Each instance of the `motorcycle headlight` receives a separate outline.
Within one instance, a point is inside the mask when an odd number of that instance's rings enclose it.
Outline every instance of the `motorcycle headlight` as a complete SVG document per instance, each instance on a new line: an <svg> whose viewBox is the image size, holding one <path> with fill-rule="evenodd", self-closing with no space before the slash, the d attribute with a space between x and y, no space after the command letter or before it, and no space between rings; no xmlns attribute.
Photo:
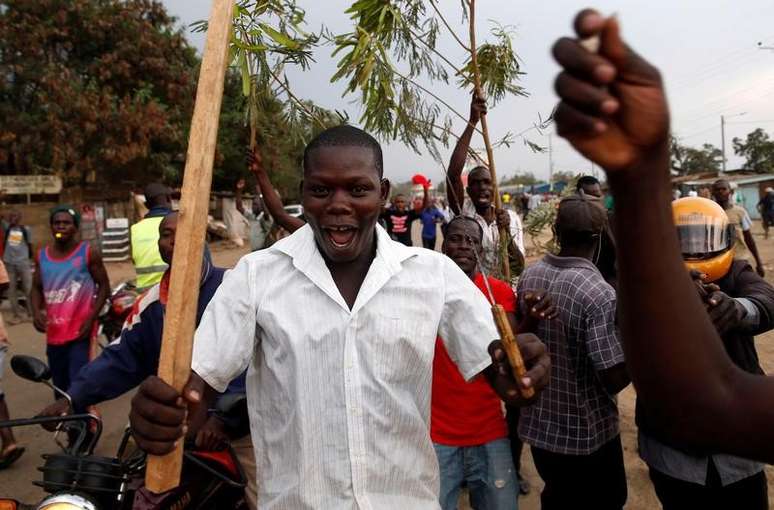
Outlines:
<svg viewBox="0 0 774 510"><path fill-rule="evenodd" d="M37 510L98 510L95 504L81 496L72 494L58 494L45 499L38 505Z"/></svg>

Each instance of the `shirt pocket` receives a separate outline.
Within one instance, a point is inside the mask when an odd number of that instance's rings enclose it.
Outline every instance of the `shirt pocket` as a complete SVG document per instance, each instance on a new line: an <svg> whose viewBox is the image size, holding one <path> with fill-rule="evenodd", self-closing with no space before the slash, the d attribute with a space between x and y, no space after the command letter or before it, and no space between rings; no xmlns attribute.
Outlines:
<svg viewBox="0 0 774 510"><path fill-rule="evenodd" d="M435 335L430 332L431 326L429 319L420 312L413 310L406 310L399 313L379 314L374 317L375 335L370 335L365 331L368 345L368 351L366 355L373 363L375 377L380 381L387 382L409 381L431 370L435 341Z"/></svg>

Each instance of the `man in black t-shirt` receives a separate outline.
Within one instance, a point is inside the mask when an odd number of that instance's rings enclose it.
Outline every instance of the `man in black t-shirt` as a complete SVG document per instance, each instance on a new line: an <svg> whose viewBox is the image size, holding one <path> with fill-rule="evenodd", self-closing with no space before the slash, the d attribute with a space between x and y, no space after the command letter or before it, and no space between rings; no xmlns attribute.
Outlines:
<svg viewBox="0 0 774 510"><path fill-rule="evenodd" d="M418 210L409 209L407 203L406 197L402 194L396 195L392 202L392 206L383 213L381 218L385 220L387 230L393 240L398 241L407 246L412 246L411 229L411 225L414 220L419 219L421 214L429 205L428 186L425 186L422 207Z"/></svg>

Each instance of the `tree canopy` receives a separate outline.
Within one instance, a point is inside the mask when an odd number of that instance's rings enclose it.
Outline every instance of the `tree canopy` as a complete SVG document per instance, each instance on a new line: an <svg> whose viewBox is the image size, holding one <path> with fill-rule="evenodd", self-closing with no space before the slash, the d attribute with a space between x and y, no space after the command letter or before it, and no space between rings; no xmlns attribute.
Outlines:
<svg viewBox="0 0 774 510"><path fill-rule="evenodd" d="M537 178L536 178L533 172L521 172L509 177L504 178L501 182L501 185L523 185L528 186L536 184L541 181Z"/></svg>
<svg viewBox="0 0 774 510"><path fill-rule="evenodd" d="M671 167L680 175L715 172L720 171L722 164L722 151L718 148L708 143L704 143L701 148L696 148L683 145L673 136L670 143L671 159Z"/></svg>
<svg viewBox="0 0 774 510"><path fill-rule="evenodd" d="M736 138L733 139L734 154L747 158L743 168L759 173L769 173L774 172L774 140L771 140L769 134L761 128L758 128L747 135L746 139Z"/></svg>
<svg viewBox="0 0 774 510"><path fill-rule="evenodd" d="M200 60L177 23L157 0L2 0L0 16L0 174L60 174L69 186L94 182L103 185L132 181L140 184L159 179L175 185L181 181ZM233 189L236 180L247 176L244 152L250 141L250 119L273 180L285 197L297 193L304 144L325 126L341 123L345 117L297 99L291 100L284 91L282 65L308 61L308 46L316 39L305 34L287 38L284 33L294 34L303 17L290 0L271 0L271 13L265 12L267 2L240 2L238 41L232 47L233 65L226 77L213 179L213 189ZM249 74L243 73L247 48L259 58ZM279 66L270 67L266 52L279 56ZM264 22L270 13L277 19L276 29Z"/></svg>
<svg viewBox="0 0 774 510"><path fill-rule="evenodd" d="M0 173L58 173L70 184L90 182L98 175L107 182L149 177L173 176L182 164L196 75L197 58L193 49L159 1L150 0L4 0L0 18L0 147Z"/></svg>

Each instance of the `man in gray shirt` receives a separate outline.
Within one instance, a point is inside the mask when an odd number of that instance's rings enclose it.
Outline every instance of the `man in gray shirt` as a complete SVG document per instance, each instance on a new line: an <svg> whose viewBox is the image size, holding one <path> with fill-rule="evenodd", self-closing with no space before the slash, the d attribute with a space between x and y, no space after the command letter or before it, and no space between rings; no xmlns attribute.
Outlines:
<svg viewBox="0 0 774 510"><path fill-rule="evenodd" d="M29 299L32 284L31 255L33 253L29 229L21 223L22 217L18 210L14 210L9 215L8 225L5 232L5 241L3 258L9 277L9 298L13 315L10 322L19 322L21 319L18 300L18 282L20 278L26 306L27 317L32 318L31 304Z"/></svg>

